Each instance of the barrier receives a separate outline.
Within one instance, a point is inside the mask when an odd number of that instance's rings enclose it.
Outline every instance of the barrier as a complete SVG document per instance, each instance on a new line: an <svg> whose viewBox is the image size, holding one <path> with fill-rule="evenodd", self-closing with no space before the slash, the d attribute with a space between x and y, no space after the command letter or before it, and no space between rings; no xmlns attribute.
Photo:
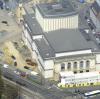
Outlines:
<svg viewBox="0 0 100 99"><path fill-rule="evenodd" d="M60 88L74 88L81 87L92 86L96 86L100 85L100 82L95 82L87 83L88 82L84 83L74 84L63 84L59 83L58 86Z"/></svg>

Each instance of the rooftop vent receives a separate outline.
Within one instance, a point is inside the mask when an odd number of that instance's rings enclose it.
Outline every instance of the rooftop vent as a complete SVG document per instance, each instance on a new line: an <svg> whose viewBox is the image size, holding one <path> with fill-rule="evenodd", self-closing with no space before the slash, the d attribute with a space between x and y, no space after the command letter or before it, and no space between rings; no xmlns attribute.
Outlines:
<svg viewBox="0 0 100 99"><path fill-rule="evenodd" d="M61 4L54 4L53 6L52 4L52 8L55 10L61 10L63 8Z"/></svg>
<svg viewBox="0 0 100 99"><path fill-rule="evenodd" d="M52 8L51 4L50 6L49 4L47 7L48 10L51 10Z"/></svg>
<svg viewBox="0 0 100 99"><path fill-rule="evenodd" d="M46 53L46 56L49 56L49 53Z"/></svg>

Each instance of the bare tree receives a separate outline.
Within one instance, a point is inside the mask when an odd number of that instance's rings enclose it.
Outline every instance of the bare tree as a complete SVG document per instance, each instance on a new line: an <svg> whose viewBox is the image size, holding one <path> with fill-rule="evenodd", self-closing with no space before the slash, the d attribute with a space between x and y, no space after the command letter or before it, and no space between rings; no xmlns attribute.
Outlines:
<svg viewBox="0 0 100 99"><path fill-rule="evenodd" d="M2 98L3 91L4 89L4 85L1 75L1 67L0 69L0 99Z"/></svg>

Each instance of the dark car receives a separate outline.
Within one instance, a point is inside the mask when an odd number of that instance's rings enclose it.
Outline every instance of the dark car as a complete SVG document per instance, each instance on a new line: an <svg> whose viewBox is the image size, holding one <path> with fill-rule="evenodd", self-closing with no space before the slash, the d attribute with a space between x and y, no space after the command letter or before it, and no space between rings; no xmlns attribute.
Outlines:
<svg viewBox="0 0 100 99"><path fill-rule="evenodd" d="M12 55L11 58L15 60L16 60L16 57Z"/></svg>
<svg viewBox="0 0 100 99"><path fill-rule="evenodd" d="M89 26L92 31L94 28L92 24L90 23L88 23Z"/></svg>
<svg viewBox="0 0 100 99"><path fill-rule="evenodd" d="M6 21L2 21L2 23L7 25L8 27L8 22Z"/></svg>
<svg viewBox="0 0 100 99"><path fill-rule="evenodd" d="M26 59L26 62L31 62L31 59Z"/></svg>
<svg viewBox="0 0 100 99"><path fill-rule="evenodd" d="M20 76L24 77L28 76L26 74L26 72L21 72Z"/></svg>
<svg viewBox="0 0 100 99"><path fill-rule="evenodd" d="M87 16L83 17L87 20L89 18Z"/></svg>
<svg viewBox="0 0 100 99"><path fill-rule="evenodd" d="M27 62L28 65L35 66L38 64L34 62Z"/></svg>
<svg viewBox="0 0 100 99"><path fill-rule="evenodd" d="M24 66L25 69L31 69L27 66Z"/></svg>
<svg viewBox="0 0 100 99"><path fill-rule="evenodd" d="M17 66L17 62L14 62L14 66Z"/></svg>

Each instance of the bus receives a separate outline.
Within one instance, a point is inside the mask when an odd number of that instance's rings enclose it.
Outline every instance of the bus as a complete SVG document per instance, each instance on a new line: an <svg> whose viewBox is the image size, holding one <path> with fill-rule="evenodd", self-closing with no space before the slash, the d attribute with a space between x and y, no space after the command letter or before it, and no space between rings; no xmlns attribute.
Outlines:
<svg viewBox="0 0 100 99"><path fill-rule="evenodd" d="M89 97L93 97L100 94L100 90L97 90L93 91L85 93L84 94L85 99L87 99Z"/></svg>

